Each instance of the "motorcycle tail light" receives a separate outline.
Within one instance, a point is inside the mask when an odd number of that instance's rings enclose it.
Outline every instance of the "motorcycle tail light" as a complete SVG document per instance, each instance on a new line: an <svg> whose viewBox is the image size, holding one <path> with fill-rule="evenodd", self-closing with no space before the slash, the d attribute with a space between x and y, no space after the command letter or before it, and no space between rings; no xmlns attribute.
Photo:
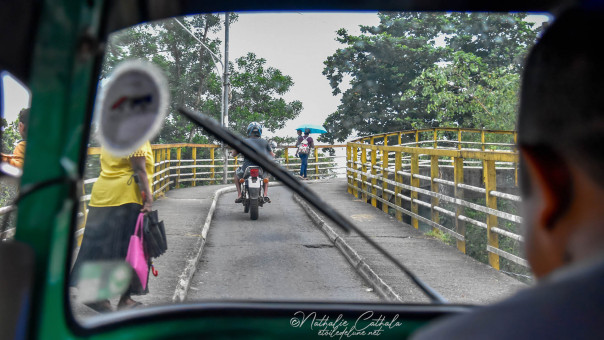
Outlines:
<svg viewBox="0 0 604 340"><path fill-rule="evenodd" d="M257 169L250 169L250 176L256 178L259 176L259 169L255 168Z"/></svg>

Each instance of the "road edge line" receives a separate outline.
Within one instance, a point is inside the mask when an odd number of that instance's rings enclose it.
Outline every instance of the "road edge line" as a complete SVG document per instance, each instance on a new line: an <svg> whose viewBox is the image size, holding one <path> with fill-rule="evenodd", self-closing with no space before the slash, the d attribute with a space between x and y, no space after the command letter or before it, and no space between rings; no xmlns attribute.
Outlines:
<svg viewBox="0 0 604 340"><path fill-rule="evenodd" d="M236 191L235 186L218 189L213 193L212 203L207 215L201 231L201 235L196 244L194 249L198 249L195 255L187 260L187 264L178 279L172 299L172 303L176 303L185 301L190 286L190 282L197 269L197 264L200 260L207 237L217 203L218 199L223 193ZM282 183L278 182L272 182L269 187L282 186Z"/></svg>
<svg viewBox="0 0 604 340"><path fill-rule="evenodd" d="M294 193L294 199L304 210L316 226L320 228L323 232L334 245L345 257L358 274L382 297L390 301L403 302L403 299L394 290L391 286L387 284L347 242L324 220L301 198Z"/></svg>
<svg viewBox="0 0 604 340"><path fill-rule="evenodd" d="M197 249L196 254L187 260L187 264L178 279L172 299L172 303L176 303L185 301L190 286L190 282L197 269L197 264L201 257L209 229L217 203L218 199L223 193L235 191L235 187L227 187L219 189L214 192L212 202L201 231L201 235L196 244L194 249Z"/></svg>

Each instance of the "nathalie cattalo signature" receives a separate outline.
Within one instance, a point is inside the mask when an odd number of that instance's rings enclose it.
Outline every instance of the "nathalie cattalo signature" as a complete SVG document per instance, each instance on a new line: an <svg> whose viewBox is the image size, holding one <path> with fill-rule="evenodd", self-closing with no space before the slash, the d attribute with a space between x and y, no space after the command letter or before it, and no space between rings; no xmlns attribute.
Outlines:
<svg viewBox="0 0 604 340"><path fill-rule="evenodd" d="M363 313L353 321L345 320L341 314L335 318L331 318L326 315L319 315L315 312L306 313L298 310L290 320L290 326L297 328L307 327L310 329L316 331L319 336L346 338L354 336L378 336L388 330L401 326L401 322L397 321L399 316L398 314L389 319L380 314L376 314L372 311L368 311Z"/></svg>

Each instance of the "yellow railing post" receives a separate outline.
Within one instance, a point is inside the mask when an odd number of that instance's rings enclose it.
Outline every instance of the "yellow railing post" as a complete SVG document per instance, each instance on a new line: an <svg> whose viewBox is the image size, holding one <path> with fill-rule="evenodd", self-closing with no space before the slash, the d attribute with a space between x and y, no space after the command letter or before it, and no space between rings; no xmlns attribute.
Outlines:
<svg viewBox="0 0 604 340"><path fill-rule="evenodd" d="M286 167L286 168L289 173L289 160L288 151L288 147L285 147L284 150L284 155Z"/></svg>
<svg viewBox="0 0 604 340"><path fill-rule="evenodd" d="M460 129L458 129L458 149L461 150L462 148L462 130Z"/></svg>
<svg viewBox="0 0 604 340"><path fill-rule="evenodd" d="M160 149L160 155L161 159L160 160L162 164L160 166L160 171L162 171L166 168L165 157L166 159L165 152L165 148L161 148L163 149ZM163 193L164 189L162 187L164 186L165 182L165 172L160 175L159 189L160 187L160 193Z"/></svg>
<svg viewBox="0 0 604 340"><path fill-rule="evenodd" d="M438 135L437 130L438 129L434 128L433 139L434 141L433 145L434 149L437 149L437 137Z"/></svg>
<svg viewBox="0 0 604 340"><path fill-rule="evenodd" d="M177 177L175 187L178 188L179 188L180 184L180 176L181 172L180 168L181 164L181 149L183 148L178 147L177 150L177 158L178 162Z"/></svg>
<svg viewBox="0 0 604 340"><path fill-rule="evenodd" d="M418 130L415 130L415 137L416 145L414 146L419 147L419 134Z"/></svg>
<svg viewBox="0 0 604 340"><path fill-rule="evenodd" d="M319 179L319 164L318 166L319 161L318 152L318 148L315 147L314 149L315 163L315 179Z"/></svg>
<svg viewBox="0 0 604 340"><path fill-rule="evenodd" d="M352 178L352 172L347 169L352 167L351 166L351 158L352 160L351 152L352 146L348 145L347 144L346 151L346 162L347 166L346 177L348 185L348 192L349 194L353 194L353 190L352 186L353 182Z"/></svg>
<svg viewBox="0 0 604 340"><path fill-rule="evenodd" d="M384 150L382 150L382 198L384 201L388 201L388 193L387 195L386 191L388 188L388 183L383 179L387 179L389 178L388 167L389 155L388 151ZM382 203L382 211L386 213L388 213L389 209L388 205L384 203Z"/></svg>
<svg viewBox="0 0 604 340"><path fill-rule="evenodd" d="M158 164L161 162L160 157L160 150L156 149L154 151L153 149L154 157L154 163L155 161L154 168L154 174L159 172L161 168L160 167ZM158 181L158 184L149 183L152 188L152 195L156 198L154 194L157 189L160 182L158 180L160 179L157 177L151 177L153 178L153 182Z"/></svg>
<svg viewBox="0 0 604 340"><path fill-rule="evenodd" d="M377 207L377 198L376 200L377 192L377 180L376 178L377 172L375 168L377 161L377 152L373 147L371 150L371 174L373 175L371 181L371 194L372 192L371 203L373 207ZM373 143L373 137L372 139L372 145Z"/></svg>
<svg viewBox="0 0 604 340"><path fill-rule="evenodd" d="M518 184L518 162L515 162L515 185L517 188ZM514 149L517 153L517 132L514 132L513 135Z"/></svg>
<svg viewBox="0 0 604 340"><path fill-rule="evenodd" d="M495 160L487 160L485 187L486 191L486 205L488 208L497 209L497 198L489 193L496 189L496 179ZM497 227L497 216L489 214L487 216L487 233L488 245L494 248L498 248L498 235L490 230L494 227ZM499 255L489 252L488 255L490 265L494 268L498 270L500 269L499 264Z"/></svg>
<svg viewBox="0 0 604 340"><path fill-rule="evenodd" d="M419 154L413 153L411 156L411 175L410 182L412 187L419 187L420 180L415 175L419 174ZM415 202L418 198L418 192L413 190L410 191L411 203L411 209L412 213L417 214L419 213L418 204ZM417 217L411 217L411 223L414 228L417 229L419 228L418 221Z"/></svg>
<svg viewBox="0 0 604 340"><path fill-rule="evenodd" d="M396 152L395 155L395 182L398 183L402 183L402 178L403 176L399 174L399 171L402 171L402 153L400 152ZM401 190L402 189L398 186L394 186L395 198L395 203L397 207L401 207L402 204L401 199L398 195L400 194ZM400 210L396 210L396 216L397 220L402 221L402 213Z"/></svg>
<svg viewBox="0 0 604 340"><path fill-rule="evenodd" d="M211 183L213 184L217 184L215 182L215 148L210 148L210 152L211 166L210 170L211 174L211 179L212 179Z"/></svg>
<svg viewBox="0 0 604 340"><path fill-rule="evenodd" d="M459 157L454 157L454 185L455 183L454 192L455 198L463 199L463 189L459 188L457 185L464 182L463 163L463 158ZM459 216L463 214L463 207L457 204L456 210L455 217L456 215L455 224L456 232L464 236L465 238L465 222L460 220ZM457 246L459 251L466 254L466 246L465 241L457 240Z"/></svg>
<svg viewBox="0 0 604 340"><path fill-rule="evenodd" d="M367 149L363 147L361 147L361 153L362 173L362 178L361 176L362 184L361 183L362 191L362 196L364 201L367 202L367 190L368 192L366 181L367 183L367 175L366 177L367 171L367 165L366 167L367 159Z"/></svg>
<svg viewBox="0 0 604 340"><path fill-rule="evenodd" d="M482 172L482 182L485 183L486 181L486 161L484 160L482 160L483 171ZM481 130L481 150L484 151L485 151L485 131L483 130Z"/></svg>
<svg viewBox="0 0 604 340"><path fill-rule="evenodd" d="M431 191L435 193L439 193L439 186L435 179L439 177L439 171L438 156L432 154L431 159ZM431 217L432 221L436 223L440 223L439 215L438 211L433 208L439 206L439 199L436 197L431 197ZM433 228L434 232L438 228Z"/></svg>
<svg viewBox="0 0 604 340"><path fill-rule="evenodd" d="M160 171L164 171L165 167L166 167L165 160L165 148L162 147L160 150L160 160L161 164L160 167ZM165 183L165 172L162 172L162 173L159 178L160 180L159 184L160 192L161 193L163 193L164 189L163 187Z"/></svg>
<svg viewBox="0 0 604 340"><path fill-rule="evenodd" d="M235 156L234 160L234 164L233 168L234 170L238 168L239 167L238 162L238 156Z"/></svg>
<svg viewBox="0 0 604 340"><path fill-rule="evenodd" d="M402 132L398 132L398 145L401 145L402 141Z"/></svg>
<svg viewBox="0 0 604 340"><path fill-rule="evenodd" d="M171 165L171 148L167 148L166 153L167 151L167 155L166 159L167 163L166 163L168 170L166 173L166 181L167 185L166 188L166 192L170 190L170 184L169 184L171 180L170 181Z"/></svg>
<svg viewBox="0 0 604 340"><path fill-rule="evenodd" d="M197 157L197 148L195 147L192 148L192 152L193 166L194 166L198 163L196 163ZM196 180L195 182L196 176L196 168L194 167L192 169L192 176L193 180L192 182L192 186L196 186Z"/></svg>
<svg viewBox="0 0 604 340"><path fill-rule="evenodd" d="M158 155L158 164L159 162L158 168L158 172L161 172L163 169L163 155L162 151L163 151L160 147L157 151ZM157 186L157 190L159 190L160 192L158 195L161 193L161 189L163 183L162 178L163 174L159 174L157 178L158 183Z"/></svg>
<svg viewBox="0 0 604 340"><path fill-rule="evenodd" d="M353 176L353 184L354 188L353 193L356 198L358 198L359 197L357 176L358 164L357 166L358 158L358 151L357 147L353 146L352 147L352 160L353 162L352 167L355 171L352 176Z"/></svg>

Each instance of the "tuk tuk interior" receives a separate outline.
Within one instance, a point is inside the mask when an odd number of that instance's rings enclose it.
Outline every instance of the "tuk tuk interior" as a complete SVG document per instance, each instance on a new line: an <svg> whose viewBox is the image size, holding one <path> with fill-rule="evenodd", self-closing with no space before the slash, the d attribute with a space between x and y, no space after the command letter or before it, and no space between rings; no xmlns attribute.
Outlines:
<svg viewBox="0 0 604 340"><path fill-rule="evenodd" d="M356 11L373 10L396 11L431 11L548 12L553 14L576 2L561 0L523 1L519 0L490 2L468 0L354 1L271 1L254 2L237 0L216 2L180 1L39 1L0 1L0 46L4 47L0 53L0 70L9 72L29 87L32 97L27 156L21 179L21 194L18 213L18 225L14 241L0 243L0 329L11 329L16 338L48 339L87 338L97 339L122 338L152 339L216 337L227 338L263 338L308 337L306 332L290 326L289 321L297 310L311 310L336 317L340 315L351 323L364 311L370 310L391 318L397 315L403 326L381 336L406 338L418 328L439 317L468 311L473 307L453 305L341 303L257 302L192 303L154 307L102 316L84 326L76 321L70 311L67 284L71 256L69 250L73 240L72 226L76 217L76 182L83 174L93 109L105 44L110 33L139 23L176 16L213 12L242 11Z"/></svg>

